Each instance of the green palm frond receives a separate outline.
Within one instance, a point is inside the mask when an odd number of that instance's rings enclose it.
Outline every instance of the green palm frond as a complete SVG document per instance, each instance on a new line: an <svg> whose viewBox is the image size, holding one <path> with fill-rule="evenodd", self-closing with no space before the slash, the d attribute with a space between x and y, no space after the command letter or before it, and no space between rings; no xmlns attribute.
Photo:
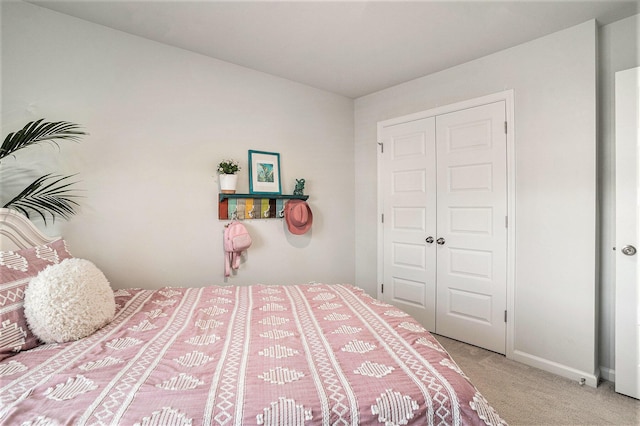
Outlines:
<svg viewBox="0 0 640 426"><path fill-rule="evenodd" d="M80 136L88 134L80 130L80 126L76 124L64 121L54 122L43 122L44 118L39 120L30 122L22 129L6 136L0 148L0 159L12 154L21 149L27 147L43 142L51 142L58 146L56 140L69 140L76 141L80 139Z"/></svg>
<svg viewBox="0 0 640 426"><path fill-rule="evenodd" d="M75 214L74 206L80 205L73 199L79 196L72 194L71 186L77 182L66 182L75 175L63 176L48 174L38 178L34 181L19 194L2 207L15 209L20 211L28 217L30 211L34 211L40 215L46 224L46 213L50 214L55 222L56 215L68 220L70 216Z"/></svg>

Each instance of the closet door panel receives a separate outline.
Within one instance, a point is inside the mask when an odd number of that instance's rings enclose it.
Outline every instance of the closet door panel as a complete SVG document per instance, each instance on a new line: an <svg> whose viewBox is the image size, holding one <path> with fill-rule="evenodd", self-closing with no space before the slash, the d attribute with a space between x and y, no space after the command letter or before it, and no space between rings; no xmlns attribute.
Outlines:
<svg viewBox="0 0 640 426"><path fill-rule="evenodd" d="M504 312L506 308L506 216L507 212L505 108L505 102L499 102L438 116L436 120L437 196L437 236L440 243L437 247L437 305L436 332L441 334L504 354L506 350Z"/></svg>
<svg viewBox="0 0 640 426"><path fill-rule="evenodd" d="M426 242L427 236L435 236L436 189L435 184L435 118L428 118L387 127L383 130L382 137L384 148L381 175L384 221L383 225L384 239L383 253L384 261L384 300L397 306L421 321L424 326L431 331L435 331L435 277L435 244Z"/></svg>

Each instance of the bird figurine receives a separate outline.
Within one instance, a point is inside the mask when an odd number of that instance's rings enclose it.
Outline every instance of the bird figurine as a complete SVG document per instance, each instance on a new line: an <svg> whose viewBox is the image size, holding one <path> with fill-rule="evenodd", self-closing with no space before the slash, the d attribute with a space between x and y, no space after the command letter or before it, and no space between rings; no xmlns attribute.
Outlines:
<svg viewBox="0 0 640 426"><path fill-rule="evenodd" d="M304 195L305 178L302 179L296 179L296 183L293 195L297 195L300 196Z"/></svg>

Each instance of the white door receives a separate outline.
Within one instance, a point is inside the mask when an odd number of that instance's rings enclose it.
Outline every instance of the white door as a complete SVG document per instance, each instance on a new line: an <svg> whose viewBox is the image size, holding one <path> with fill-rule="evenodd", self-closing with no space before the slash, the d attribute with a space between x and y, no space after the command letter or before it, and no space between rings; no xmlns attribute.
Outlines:
<svg viewBox="0 0 640 426"><path fill-rule="evenodd" d="M414 316L431 331L504 354L506 350L506 327L504 319L506 306L507 242L506 216L507 212L506 167L505 102L501 101L451 113L394 124L381 128L380 135L383 145L380 168L383 221L383 298Z"/></svg>
<svg viewBox="0 0 640 426"><path fill-rule="evenodd" d="M426 242L429 236L431 241L435 240L436 214L435 131L435 119L432 117L387 127L382 130L381 137L383 144L383 160L381 164L381 179L384 220L383 224L384 300L401 308L416 318L430 331L435 331L435 287L436 271L435 244Z"/></svg>
<svg viewBox="0 0 640 426"><path fill-rule="evenodd" d="M438 204L437 211L437 255L438 259L437 280L436 333L479 346L502 354L506 353L506 324L505 319L507 279L507 190L505 111L505 101L437 116L436 124L437 156L438 160L437 179Z"/></svg>
<svg viewBox="0 0 640 426"><path fill-rule="evenodd" d="M639 154L640 132L639 128L640 118L640 68L618 72L615 79L616 155L616 297L615 320L615 391L640 399L640 297L638 265L639 255L634 253L640 245L640 207Z"/></svg>

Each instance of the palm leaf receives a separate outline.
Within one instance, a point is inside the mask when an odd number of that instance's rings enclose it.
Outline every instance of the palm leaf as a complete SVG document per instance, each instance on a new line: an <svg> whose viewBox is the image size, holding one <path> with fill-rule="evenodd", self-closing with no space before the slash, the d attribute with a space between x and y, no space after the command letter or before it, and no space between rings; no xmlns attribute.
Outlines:
<svg viewBox="0 0 640 426"><path fill-rule="evenodd" d="M30 122L21 130L8 134L4 140L0 149L0 159L12 154L21 149L30 146L43 142L51 142L58 146L56 140L69 140L76 141L80 139L80 136L88 134L80 130L80 126L76 124L64 121L54 122L43 122L44 118L39 120Z"/></svg>
<svg viewBox="0 0 640 426"><path fill-rule="evenodd" d="M12 208L20 211L28 217L30 212L34 211L41 216L46 224L46 213L48 213L55 219L56 215L68 220L70 216L75 214L74 206L80 205L72 198L77 198L77 195L72 194L70 187L76 182L66 182L75 175L63 176L48 174L38 178L33 182L19 194L2 207L8 208Z"/></svg>

